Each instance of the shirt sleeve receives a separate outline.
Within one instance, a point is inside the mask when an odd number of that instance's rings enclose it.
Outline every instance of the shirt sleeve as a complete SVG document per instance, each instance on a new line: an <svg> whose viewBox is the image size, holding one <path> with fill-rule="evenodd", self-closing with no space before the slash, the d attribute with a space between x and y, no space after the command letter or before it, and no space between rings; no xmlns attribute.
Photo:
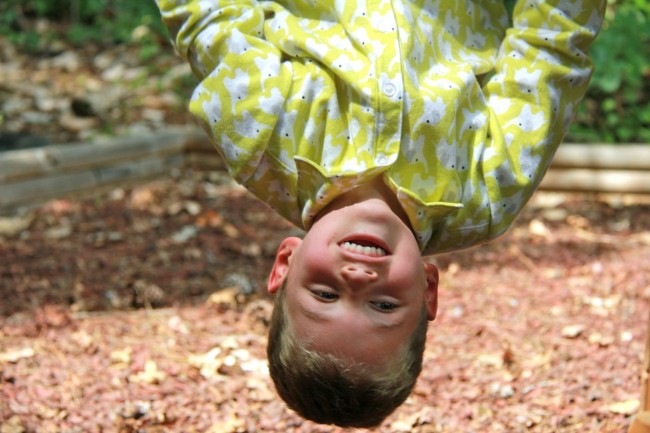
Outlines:
<svg viewBox="0 0 650 433"><path fill-rule="evenodd" d="M157 0L163 21L169 30L172 42L178 54L190 64L195 75L200 81L194 91L189 104L190 111L208 133L217 149L224 159L231 175L238 182L244 184L256 173L256 168L261 165L273 133L277 125L282 122L284 107L292 87L293 66L285 60L281 51L265 39L265 25L272 16L274 11L265 10L258 1L208 0Z"/></svg>
<svg viewBox="0 0 650 433"><path fill-rule="evenodd" d="M229 53L229 47L233 45L233 34L241 34L240 49L244 49L244 42L253 46L260 45L255 36L262 35L263 17L262 11L256 5L257 1L244 1L180 0L157 0L163 22L169 31L173 45L180 57L189 62L195 75L199 78L204 78L212 71L227 60Z"/></svg>
<svg viewBox="0 0 650 433"><path fill-rule="evenodd" d="M483 205L489 208L490 218L489 238L494 238L505 231L531 196L544 175L575 113L578 104L585 94L593 69L587 50L598 34L607 0L518 0L513 13L513 25L507 32L499 50L494 75L483 88L489 121L485 147L479 157L489 201Z"/></svg>
<svg viewBox="0 0 650 433"><path fill-rule="evenodd" d="M169 29L173 45L180 56L189 62L194 73L200 80L192 95L189 106L190 111L206 131L225 162L231 177L288 220L300 227L301 216L295 165L292 157L295 152L294 138L301 135L295 125L306 125L314 105L307 100L296 96L315 71L313 63L305 64L296 60L280 42L290 26L286 24L288 14L282 6L272 2L221 0L157 0L163 21ZM323 91L323 98L330 97L329 93Z"/></svg>

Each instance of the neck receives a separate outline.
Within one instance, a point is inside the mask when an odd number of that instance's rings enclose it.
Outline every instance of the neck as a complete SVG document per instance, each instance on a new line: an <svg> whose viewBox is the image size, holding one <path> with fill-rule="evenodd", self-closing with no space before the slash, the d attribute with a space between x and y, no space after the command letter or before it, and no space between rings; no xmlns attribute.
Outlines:
<svg viewBox="0 0 650 433"><path fill-rule="evenodd" d="M370 200L377 200L384 203L389 210L395 214L410 228L411 224L404 210L392 190L388 187L384 181L383 176L376 176L371 180L359 185L338 197L325 207L318 215L316 219L320 218L331 211L345 207L357 205Z"/></svg>

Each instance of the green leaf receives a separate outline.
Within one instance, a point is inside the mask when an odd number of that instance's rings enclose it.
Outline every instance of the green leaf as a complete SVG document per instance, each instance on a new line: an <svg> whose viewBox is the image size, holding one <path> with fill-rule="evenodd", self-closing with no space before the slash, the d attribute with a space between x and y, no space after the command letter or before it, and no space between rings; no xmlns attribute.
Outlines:
<svg viewBox="0 0 650 433"><path fill-rule="evenodd" d="M650 143L650 128L643 128L639 130L639 132L638 141L642 143Z"/></svg>
<svg viewBox="0 0 650 433"><path fill-rule="evenodd" d="M633 141L633 138L637 137L636 136L636 132L634 128L626 127L622 127L617 129L617 133L620 140L620 141L625 142Z"/></svg>
<svg viewBox="0 0 650 433"><path fill-rule="evenodd" d="M607 93L613 93L621 87L622 79L621 75L613 74L603 76L598 79L594 84L600 88Z"/></svg>
<svg viewBox="0 0 650 433"><path fill-rule="evenodd" d="M650 106L648 105L643 106L645 107L640 108L637 112L637 116L640 121L641 122L645 124L646 124L646 126L650 124Z"/></svg>
<svg viewBox="0 0 650 433"><path fill-rule="evenodd" d="M569 142L582 143L598 142L602 142L601 134L596 130L592 128L576 124L573 124L570 128L565 141Z"/></svg>
<svg viewBox="0 0 650 433"><path fill-rule="evenodd" d="M608 98L604 99L601 107L604 111L609 112L615 111L617 107L617 104L615 99L610 97L611 98Z"/></svg>

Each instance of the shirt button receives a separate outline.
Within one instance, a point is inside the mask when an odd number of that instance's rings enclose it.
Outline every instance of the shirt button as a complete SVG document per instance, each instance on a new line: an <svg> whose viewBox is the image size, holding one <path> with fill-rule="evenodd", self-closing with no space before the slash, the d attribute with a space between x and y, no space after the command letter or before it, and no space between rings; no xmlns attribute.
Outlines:
<svg viewBox="0 0 650 433"><path fill-rule="evenodd" d="M380 156L377 161L379 165L386 165L388 161L388 159L384 156Z"/></svg>
<svg viewBox="0 0 650 433"><path fill-rule="evenodd" d="M386 96L391 97L395 95L397 91L397 89L395 85L391 82L386 82L383 86L383 91Z"/></svg>

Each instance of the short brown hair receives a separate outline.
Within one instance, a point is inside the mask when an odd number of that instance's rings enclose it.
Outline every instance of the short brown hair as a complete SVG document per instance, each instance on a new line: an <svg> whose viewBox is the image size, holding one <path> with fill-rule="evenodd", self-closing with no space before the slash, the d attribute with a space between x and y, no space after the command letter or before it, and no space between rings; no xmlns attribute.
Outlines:
<svg viewBox="0 0 650 433"><path fill-rule="evenodd" d="M409 340L405 342L399 353L380 370L366 368L361 364L338 358L332 355L309 350L294 334L286 309L286 289L284 284L275 296L274 306L270 327L267 350L270 373L278 393L285 402L302 417L321 424L333 424L344 427L368 428L377 426L398 407L404 402L412 390L421 371L423 354L428 324L426 310L423 306L420 320Z"/></svg>

